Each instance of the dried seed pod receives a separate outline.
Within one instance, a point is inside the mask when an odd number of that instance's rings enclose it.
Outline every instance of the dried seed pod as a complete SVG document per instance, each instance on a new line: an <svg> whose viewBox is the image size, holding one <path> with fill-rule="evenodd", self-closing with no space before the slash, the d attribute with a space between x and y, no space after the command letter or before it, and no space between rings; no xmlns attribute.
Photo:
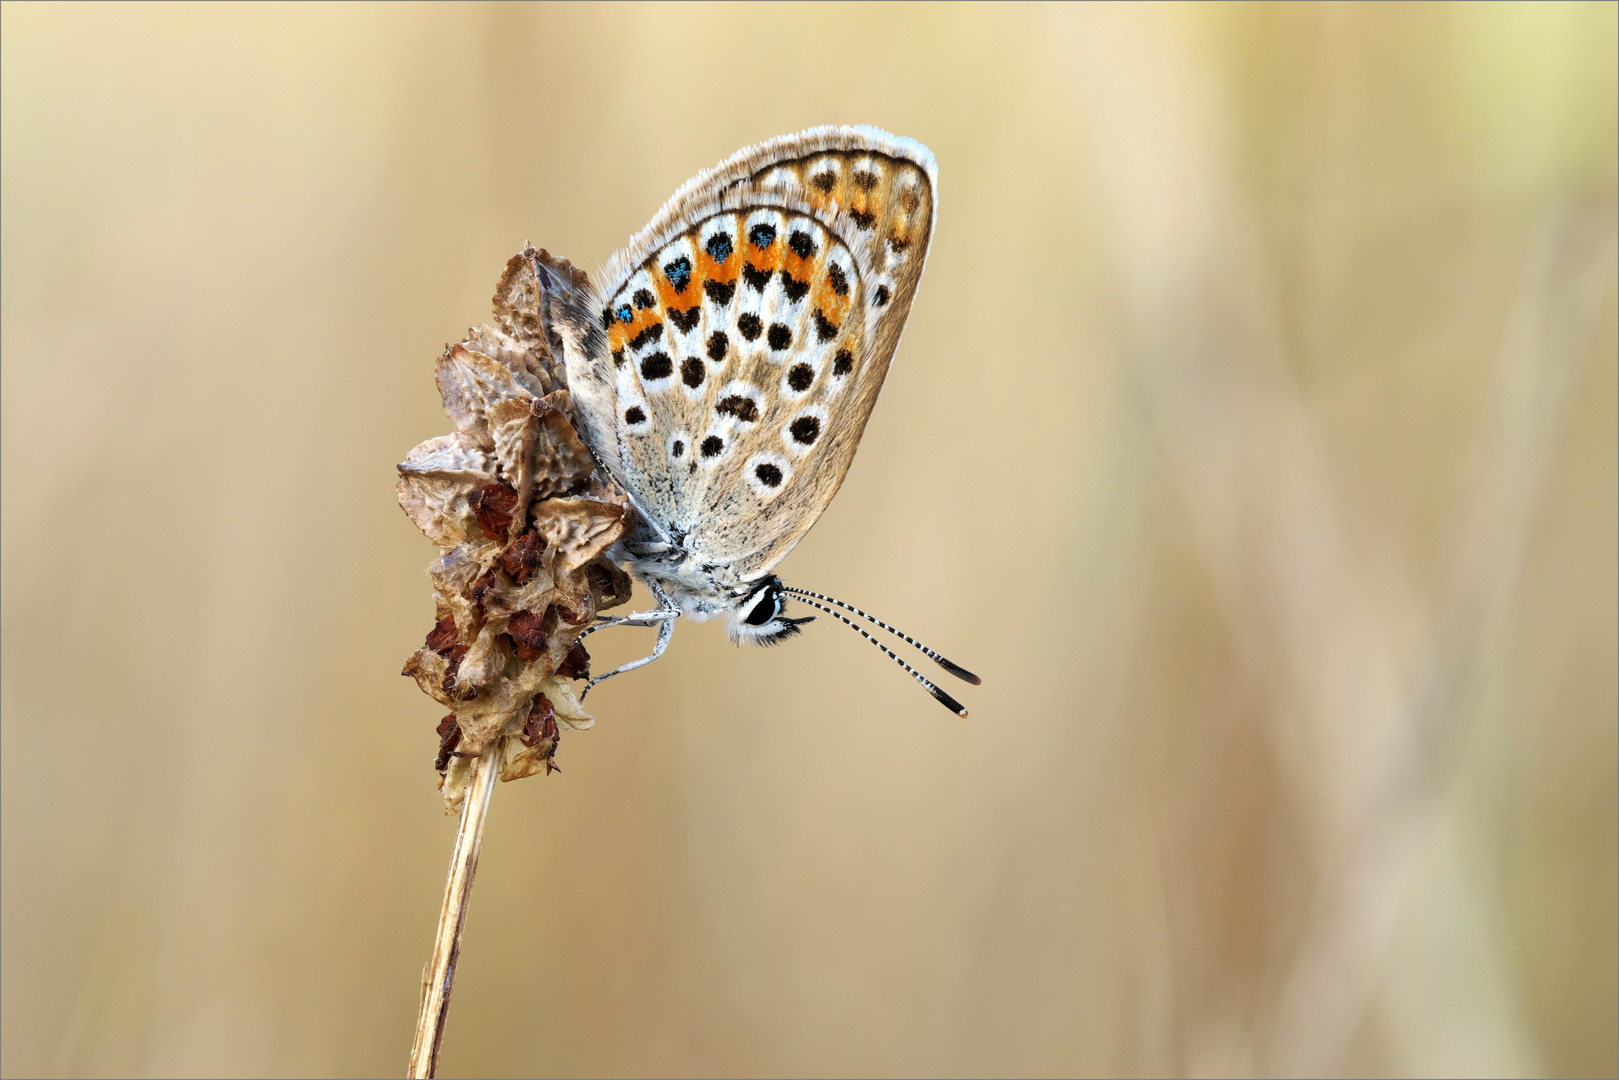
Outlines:
<svg viewBox="0 0 1619 1080"><path fill-rule="evenodd" d="M629 600L629 577L604 556L631 522L627 498L596 471L593 458L573 427L573 410L544 317L550 285L575 290L589 287L582 274L564 261L529 248L508 263L493 299L497 326L478 326L439 359L435 374L447 414L458 430L416 446L399 467L399 502L414 524L444 552L427 570L434 589L436 624L402 671L453 714L439 723L436 766L450 810L464 798L469 762L499 740L502 780L552 771L560 731L592 726L567 680L587 675L589 659L578 639L599 611Z"/></svg>
<svg viewBox="0 0 1619 1080"><path fill-rule="evenodd" d="M592 498L554 498L538 504L534 513L535 527L546 542L553 575L569 574L593 560L622 535L625 503Z"/></svg>
<svg viewBox="0 0 1619 1080"><path fill-rule="evenodd" d="M413 449L399 467L398 498L407 515L435 543L461 543L469 539L476 527L468 500L469 492L494 481L494 463L488 454L460 432L428 440Z"/></svg>
<svg viewBox="0 0 1619 1080"><path fill-rule="evenodd" d="M489 450L496 448L488 417L489 408L519 396L526 401L533 397L518 384L511 370L493 358L458 344L450 348L438 361L436 376L446 412L459 431L474 439L479 446Z"/></svg>
<svg viewBox="0 0 1619 1080"><path fill-rule="evenodd" d="M536 498L545 498L573 491L590 480L595 470L595 462L566 415L571 409L571 402L566 391L559 391L542 400L535 402L532 409L535 432L530 468Z"/></svg>
<svg viewBox="0 0 1619 1080"><path fill-rule="evenodd" d="M509 261L497 285L492 304L496 322L503 333L526 348L549 355L549 349L541 324L541 286L534 267L533 249L529 248Z"/></svg>
<svg viewBox="0 0 1619 1080"><path fill-rule="evenodd" d="M524 584L540 568L545 549L545 543L536 530L531 528L512 541L498 558L498 566L518 585Z"/></svg>
<svg viewBox="0 0 1619 1080"><path fill-rule="evenodd" d="M468 504L474 513L480 531L485 539L498 544L506 540L517 512L519 501L518 493L511 487L498 482L481 486L467 495Z"/></svg>

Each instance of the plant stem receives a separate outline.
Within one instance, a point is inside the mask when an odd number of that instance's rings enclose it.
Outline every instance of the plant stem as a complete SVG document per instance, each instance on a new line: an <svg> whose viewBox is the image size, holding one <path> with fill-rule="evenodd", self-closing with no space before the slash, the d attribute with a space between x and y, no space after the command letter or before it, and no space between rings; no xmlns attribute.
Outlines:
<svg viewBox="0 0 1619 1080"><path fill-rule="evenodd" d="M410 1059L409 1078L432 1078L436 1073L469 898L475 873L490 796L499 773L500 738L496 739L484 754L471 763L471 773L456 836L432 957L423 975L421 1010Z"/></svg>

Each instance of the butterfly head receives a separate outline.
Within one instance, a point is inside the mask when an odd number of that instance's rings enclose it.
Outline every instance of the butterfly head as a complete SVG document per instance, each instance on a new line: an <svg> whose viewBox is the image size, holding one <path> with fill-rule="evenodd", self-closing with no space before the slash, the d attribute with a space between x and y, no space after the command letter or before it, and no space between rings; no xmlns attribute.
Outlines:
<svg viewBox="0 0 1619 1080"><path fill-rule="evenodd" d="M813 616L797 618L787 617L784 613L786 598L783 584L778 576L772 575L757 583L754 589L744 598L726 611L727 633L733 642L766 645L777 644L801 632L802 625L813 620Z"/></svg>

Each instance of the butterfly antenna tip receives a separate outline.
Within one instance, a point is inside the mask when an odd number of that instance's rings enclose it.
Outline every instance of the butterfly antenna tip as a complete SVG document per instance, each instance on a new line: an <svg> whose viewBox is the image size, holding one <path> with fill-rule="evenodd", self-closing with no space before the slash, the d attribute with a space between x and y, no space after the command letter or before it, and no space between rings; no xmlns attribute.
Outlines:
<svg viewBox="0 0 1619 1080"><path fill-rule="evenodd" d="M968 711L958 702L858 624L827 604L833 604L855 613L902 638L928 655L953 674L975 684L980 684L978 677L951 663L938 654L891 627L850 606L820 594L784 587L783 591L806 605L817 609L831 616L857 632L905 670L933 697L963 719L968 716Z"/></svg>

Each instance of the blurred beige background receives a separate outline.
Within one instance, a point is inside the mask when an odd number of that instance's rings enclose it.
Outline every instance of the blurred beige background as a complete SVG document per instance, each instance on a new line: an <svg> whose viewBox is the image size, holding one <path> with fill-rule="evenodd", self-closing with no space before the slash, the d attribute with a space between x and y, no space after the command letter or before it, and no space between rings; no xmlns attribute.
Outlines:
<svg viewBox="0 0 1619 1080"><path fill-rule="evenodd" d="M941 166L939 229L906 337L846 487L782 574L867 607L984 675L958 721L855 636L824 620L779 650L734 650L715 626L683 625L667 659L592 696L598 728L563 740L560 775L496 791L443 1058L444 1075L1612 1074L1616 1073L1617 658L1615 5L1085 7L4 6L0 11L3 304L3 831L0 1068L6 1075L396 1074L403 1071L453 830L433 785L436 707L396 672L430 626L426 542L394 506L394 462L447 425L431 380L433 359L487 311L495 277L526 239L595 268L688 176L755 140L821 123L873 123L928 143ZM599 668L641 654L648 633L592 638Z"/></svg>

